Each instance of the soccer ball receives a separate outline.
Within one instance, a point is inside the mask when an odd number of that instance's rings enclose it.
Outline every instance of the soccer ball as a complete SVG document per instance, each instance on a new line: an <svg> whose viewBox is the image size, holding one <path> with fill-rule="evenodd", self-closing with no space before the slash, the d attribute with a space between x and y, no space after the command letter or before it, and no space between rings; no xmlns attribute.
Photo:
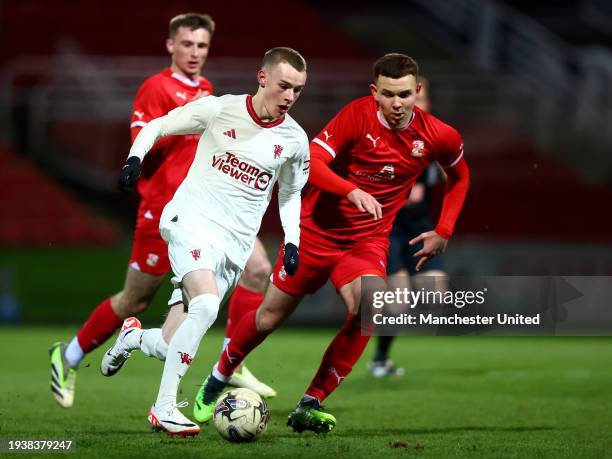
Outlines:
<svg viewBox="0 0 612 459"><path fill-rule="evenodd" d="M249 389L242 388L238 388L226 392L219 397L214 409L214 423L216 428L220 435L232 442L248 442L252 441L266 430L269 417L269 411L266 402L255 392Z"/></svg>

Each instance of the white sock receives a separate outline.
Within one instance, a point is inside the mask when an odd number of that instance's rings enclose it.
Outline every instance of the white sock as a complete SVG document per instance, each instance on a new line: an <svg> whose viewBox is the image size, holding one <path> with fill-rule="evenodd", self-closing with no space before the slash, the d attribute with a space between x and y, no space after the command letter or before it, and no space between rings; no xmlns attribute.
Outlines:
<svg viewBox="0 0 612 459"><path fill-rule="evenodd" d="M186 318L176 331L168 347L167 354L158 394L155 404L156 408L162 409L176 403L176 397L180 381L186 372L198 349L201 339L216 319L219 308L220 300L215 294L202 294L190 300Z"/></svg>
<svg viewBox="0 0 612 459"><path fill-rule="evenodd" d="M78 366L84 358L85 354L80 345L76 336L75 336L66 348L65 357L69 364L74 368L78 367Z"/></svg>
<svg viewBox="0 0 612 459"><path fill-rule="evenodd" d="M219 372L218 367L218 363L216 363L213 368L211 373L216 379L223 382L227 382L229 379L228 377Z"/></svg>
<svg viewBox="0 0 612 459"><path fill-rule="evenodd" d="M124 350L129 351L137 350L141 348L140 345L141 338L143 334L146 330L141 329L137 328L131 328L125 336L122 344Z"/></svg>
<svg viewBox="0 0 612 459"><path fill-rule="evenodd" d="M165 361L168 350L168 345L163 338L162 332L162 328L156 328L154 329L150 329L144 330L140 339L140 348L144 354L150 357L154 357L162 361Z"/></svg>

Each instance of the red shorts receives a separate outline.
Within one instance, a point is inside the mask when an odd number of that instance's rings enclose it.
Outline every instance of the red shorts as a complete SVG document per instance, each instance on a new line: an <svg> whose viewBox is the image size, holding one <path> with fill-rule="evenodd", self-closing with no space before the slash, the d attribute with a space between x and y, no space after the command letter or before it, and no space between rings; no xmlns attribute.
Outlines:
<svg viewBox="0 0 612 459"><path fill-rule="evenodd" d="M159 231L159 221L163 207L158 205L153 206L144 199L140 203L138 211L132 251L129 262L131 267L145 273L160 276L167 274L170 270L170 264L168 254L168 248L166 243L162 238Z"/></svg>
<svg viewBox="0 0 612 459"><path fill-rule="evenodd" d="M281 290L290 295L297 296L314 293L323 286L328 279L332 282L337 291L343 286L363 275L374 275L386 278L386 266L388 254L388 239L372 239L356 243L346 247L325 248L312 237L301 238L299 251L299 266L296 274L292 277L287 275L284 270L282 244L273 272L272 283Z"/></svg>

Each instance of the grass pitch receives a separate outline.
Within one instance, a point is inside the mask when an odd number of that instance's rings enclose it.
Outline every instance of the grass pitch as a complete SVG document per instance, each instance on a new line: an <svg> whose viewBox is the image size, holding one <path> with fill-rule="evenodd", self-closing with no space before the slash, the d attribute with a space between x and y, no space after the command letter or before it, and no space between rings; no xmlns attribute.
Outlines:
<svg viewBox="0 0 612 459"><path fill-rule="evenodd" d="M146 412L155 398L161 373L160 362L136 354L114 378L103 378L97 368L106 345L88 357L79 372L75 405L70 411L57 406L50 393L47 348L54 340L68 340L75 330L67 328L0 328L0 343L3 355L0 365L0 440L6 444L7 438L22 439L68 438L76 440L76 452L71 457L101 458L116 457L231 457L436 457L612 457L612 340L601 338L561 338L439 337L399 338L393 351L395 360L407 369L407 375L400 379L374 380L367 375L365 365L372 352L372 347L325 406L338 418L338 427L327 436L297 435L285 426L286 417L305 389L334 330L281 330L270 337L247 361L253 372L278 390L279 396L269 402L272 415L267 432L253 444L231 444L222 439L211 425L194 439L177 439L147 431ZM197 386L217 355L221 341L221 330L214 330L205 337L198 355L182 384L182 396L192 402Z"/></svg>

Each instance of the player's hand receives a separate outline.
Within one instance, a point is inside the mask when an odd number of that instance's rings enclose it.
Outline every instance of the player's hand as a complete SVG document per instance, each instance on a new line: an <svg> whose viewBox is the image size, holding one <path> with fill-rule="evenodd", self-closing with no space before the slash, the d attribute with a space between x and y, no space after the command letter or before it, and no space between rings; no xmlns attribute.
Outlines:
<svg viewBox="0 0 612 459"><path fill-rule="evenodd" d="M382 205L371 195L360 189L355 189L348 194L347 197L359 210L363 212L367 212L371 214L375 220L382 218Z"/></svg>
<svg viewBox="0 0 612 459"><path fill-rule="evenodd" d="M286 273L290 276L294 276L297 271L299 263L299 259L298 248L292 243L288 243L284 246L283 253L283 265Z"/></svg>
<svg viewBox="0 0 612 459"><path fill-rule="evenodd" d="M447 246L448 240L444 238L434 231L429 231L423 233L409 241L409 245L414 245L422 241L424 245L422 249L417 252L412 256L417 257L422 257L417 261L416 270L418 272L426 261L430 260L431 258L444 252Z"/></svg>
<svg viewBox="0 0 612 459"><path fill-rule="evenodd" d="M140 170L141 160L135 156L130 156L126 161L120 172L118 180L118 186L120 190L125 192L130 193L134 191L134 186L137 180L140 175Z"/></svg>

